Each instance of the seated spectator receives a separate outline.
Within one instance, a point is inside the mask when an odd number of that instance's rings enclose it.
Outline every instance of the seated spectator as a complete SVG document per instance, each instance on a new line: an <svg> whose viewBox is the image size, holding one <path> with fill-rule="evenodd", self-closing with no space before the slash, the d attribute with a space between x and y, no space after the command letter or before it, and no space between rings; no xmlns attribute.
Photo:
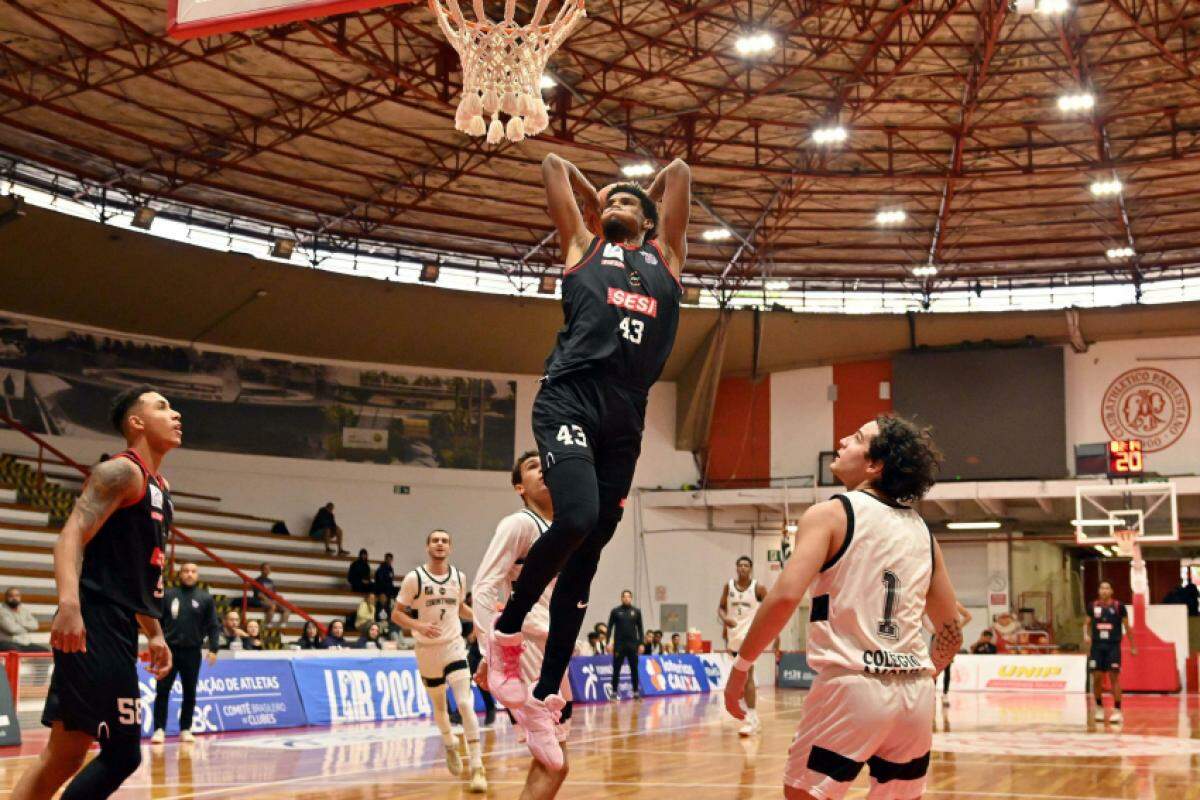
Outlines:
<svg viewBox="0 0 1200 800"><path fill-rule="evenodd" d="M329 502L317 511L314 517L309 534L311 538L319 538L323 540L326 550L326 554L348 555L348 551L343 549L343 533L341 528L337 526L334 515L334 502ZM336 552L333 548L336 543Z"/></svg>
<svg viewBox="0 0 1200 800"><path fill-rule="evenodd" d="M395 584L394 578L393 553L386 553L384 559L376 569L374 577L375 584L374 589L375 593L381 595L386 594L388 598L394 599L398 595L399 589Z"/></svg>
<svg viewBox="0 0 1200 800"><path fill-rule="evenodd" d="M663 634L661 630L655 630L653 633L653 644L654 648L653 652L657 654L664 652L662 642L662 636Z"/></svg>
<svg viewBox="0 0 1200 800"><path fill-rule="evenodd" d="M653 630L646 630L645 633L644 639L641 645L640 652L646 655L650 655L654 653L654 647Z"/></svg>
<svg viewBox="0 0 1200 800"><path fill-rule="evenodd" d="M267 629L272 628L272 622L278 613L280 628L286 626L290 613L286 608L277 604L276 600L254 588L252 597L248 601L249 607L264 609L263 627ZM265 562L260 565L260 574L255 578L256 582L272 592L277 591L274 582L270 577L272 567Z"/></svg>
<svg viewBox="0 0 1200 800"><path fill-rule="evenodd" d="M594 625L593 631L598 635L599 655L607 652L608 639L607 637L608 631L606 623L602 622L599 622Z"/></svg>
<svg viewBox="0 0 1200 800"><path fill-rule="evenodd" d="M20 590L15 587L7 589L4 606L0 606L0 651L33 652L49 652L48 648L32 643L31 634L37 632L39 625L32 611L23 605Z"/></svg>
<svg viewBox="0 0 1200 800"><path fill-rule="evenodd" d="M245 627L245 635L242 640L243 649L248 650L264 650L260 636L260 626L258 621L251 619L246 622Z"/></svg>
<svg viewBox="0 0 1200 800"><path fill-rule="evenodd" d="M347 646L344 637L344 624L342 619L335 619L328 625L327 634L322 643L322 649L341 649Z"/></svg>
<svg viewBox="0 0 1200 800"><path fill-rule="evenodd" d="M671 634L670 646L670 652L677 654L686 652L686 647L681 643L680 634L676 633Z"/></svg>
<svg viewBox="0 0 1200 800"><path fill-rule="evenodd" d="M358 558L350 564L347 574L347 581L354 593L361 594L373 592L374 584L367 550L364 548L359 551Z"/></svg>
<svg viewBox="0 0 1200 800"><path fill-rule="evenodd" d="M383 649L383 641L381 637L380 627L378 623L371 622L363 633L353 646L356 649Z"/></svg>
<svg viewBox="0 0 1200 800"><path fill-rule="evenodd" d="M588 649L587 654L594 655L604 655L604 650L600 643L600 636L594 631L587 633L587 639Z"/></svg>
<svg viewBox="0 0 1200 800"><path fill-rule="evenodd" d="M219 637L219 650L241 650L243 645L243 639L247 636L247 632L242 629L240 612L235 608L230 608L224 616L222 628Z"/></svg>
<svg viewBox="0 0 1200 800"><path fill-rule="evenodd" d="M993 628L998 638L1006 644L1016 644L1018 636L1023 630L1021 623L1015 619L1011 613L1007 611L1001 611L995 618Z"/></svg>
<svg viewBox="0 0 1200 800"><path fill-rule="evenodd" d="M322 643L319 629L316 623L310 620L306 622L302 636L292 644L302 650L312 650L321 649Z"/></svg>
<svg viewBox="0 0 1200 800"><path fill-rule="evenodd" d="M357 608L352 629L361 633L366 632L369 625L375 621L376 615L376 607L375 596L369 592L364 595L364 598Z"/></svg>
<svg viewBox="0 0 1200 800"><path fill-rule="evenodd" d="M390 618L392 607L391 597L384 593L379 593L376 598L375 607L375 622L379 624L381 636L385 638L390 638Z"/></svg>
<svg viewBox="0 0 1200 800"><path fill-rule="evenodd" d="M992 630L988 629L984 629L981 633L979 638L970 648L970 653L975 654L997 654L997 648L993 640L994 636Z"/></svg>

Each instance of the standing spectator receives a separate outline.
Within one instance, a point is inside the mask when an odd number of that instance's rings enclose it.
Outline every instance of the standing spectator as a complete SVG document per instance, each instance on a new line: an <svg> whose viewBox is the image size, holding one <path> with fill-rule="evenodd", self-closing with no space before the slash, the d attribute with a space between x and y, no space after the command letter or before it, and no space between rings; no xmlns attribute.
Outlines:
<svg viewBox="0 0 1200 800"><path fill-rule="evenodd" d="M639 660L639 646L645 637L641 610L633 606L633 598L631 590L624 590L621 595L621 604L611 611L606 630L611 633L611 639L607 651L613 655L612 690L611 700L619 700L619 682L622 663L629 660L633 690L636 697L641 697L638 672Z"/></svg>
<svg viewBox="0 0 1200 800"><path fill-rule="evenodd" d="M4 605L0 609L0 651L35 652L49 652L48 648L33 644L30 635L38 630L38 622L32 611L23 605L20 590L15 587L7 589Z"/></svg>
<svg viewBox="0 0 1200 800"><path fill-rule="evenodd" d="M160 743L165 741L169 697L177 676L181 677L183 698L179 716L180 740L184 742L194 741L192 726L198 679L201 667L202 645L207 641L209 666L214 665L220 644L221 627L218 621L214 601L208 592L198 586L198 566L190 561L181 565L179 572L179 585L166 591L163 598L162 624L166 640L172 654L172 666L170 672L157 682L153 712L154 728L151 743Z"/></svg>
<svg viewBox="0 0 1200 800"><path fill-rule="evenodd" d="M326 554L348 555L348 551L343 549L343 533L341 528L337 526L334 514L334 502L329 502L317 511L314 517L309 534L311 538L319 538L323 540L326 550ZM336 551L333 549L336 543Z"/></svg>
<svg viewBox="0 0 1200 800"><path fill-rule="evenodd" d="M368 552L365 548L359 551L357 559L350 564L347 574L347 581L352 591L357 594L372 593L374 586Z"/></svg>
<svg viewBox="0 0 1200 800"><path fill-rule="evenodd" d="M376 615L376 603L374 594L369 592L364 595L364 598L357 608L354 618L353 630L360 633L365 633L369 625L375 621Z"/></svg>
<svg viewBox="0 0 1200 800"><path fill-rule="evenodd" d="M972 654L997 654L997 648L994 642L994 635L992 629L984 629L980 634L979 639L969 649Z"/></svg>
<svg viewBox="0 0 1200 800"><path fill-rule="evenodd" d="M322 649L322 642L319 629L317 625L314 621L310 620L306 622L302 636L292 645L302 650L311 650Z"/></svg>
<svg viewBox="0 0 1200 800"><path fill-rule="evenodd" d="M382 650L383 646L379 624L372 621L365 629L361 636L353 646L356 649L375 649Z"/></svg>
<svg viewBox="0 0 1200 800"><path fill-rule="evenodd" d="M344 637L344 623L342 619L335 619L328 625L327 634L322 643L322 649L339 649L347 647Z"/></svg>
<svg viewBox="0 0 1200 800"><path fill-rule="evenodd" d="M279 605L275 599L261 592L258 588L254 588L252 597L248 601L249 607L264 609L263 627L268 630L272 628L272 621L278 612L279 618L279 628L286 626L290 613L286 608ZM263 562L260 566L260 574L255 578L256 582L272 592L276 591L275 582L270 578L271 570L269 563Z"/></svg>
<svg viewBox="0 0 1200 800"><path fill-rule="evenodd" d="M241 628L241 620L239 611L231 607L224 616L223 625L219 635L219 650L242 650L242 642L247 632Z"/></svg>
<svg viewBox="0 0 1200 800"><path fill-rule="evenodd" d="M384 559L376 569L374 578L376 594L386 594L388 598L394 598L398 595L399 588L395 586L394 580L393 553L386 553Z"/></svg>
<svg viewBox="0 0 1200 800"><path fill-rule="evenodd" d="M245 627L246 636L242 640L244 650L264 650L260 636L260 626L257 620L250 619L246 622Z"/></svg>

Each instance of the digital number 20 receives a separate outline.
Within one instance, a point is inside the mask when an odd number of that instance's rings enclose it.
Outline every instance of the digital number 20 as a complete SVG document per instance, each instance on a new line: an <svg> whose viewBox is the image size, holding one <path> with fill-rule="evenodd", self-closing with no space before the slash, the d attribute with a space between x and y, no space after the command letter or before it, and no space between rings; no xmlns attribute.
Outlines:
<svg viewBox="0 0 1200 800"><path fill-rule="evenodd" d="M878 632L881 637L888 639L895 640L899 638L898 626L895 620L895 614L898 604L901 585L899 577L892 570L885 569L882 574L882 581L885 591L885 597L883 611L883 617L878 624Z"/></svg>

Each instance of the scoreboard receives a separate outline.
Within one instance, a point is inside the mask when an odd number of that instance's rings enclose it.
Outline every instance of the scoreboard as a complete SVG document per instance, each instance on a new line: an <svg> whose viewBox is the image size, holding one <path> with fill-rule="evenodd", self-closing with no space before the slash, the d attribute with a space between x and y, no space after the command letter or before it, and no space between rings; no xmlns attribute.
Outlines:
<svg viewBox="0 0 1200 800"><path fill-rule="evenodd" d="M1108 454L1107 475L1113 476L1141 475L1144 471L1144 465L1142 444L1141 440L1113 440L1108 443Z"/></svg>

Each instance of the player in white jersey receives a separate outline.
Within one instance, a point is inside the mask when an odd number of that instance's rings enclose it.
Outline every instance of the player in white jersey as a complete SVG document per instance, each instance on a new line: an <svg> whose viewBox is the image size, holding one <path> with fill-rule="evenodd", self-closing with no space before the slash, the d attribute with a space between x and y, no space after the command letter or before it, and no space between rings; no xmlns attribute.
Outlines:
<svg viewBox="0 0 1200 800"><path fill-rule="evenodd" d="M470 608L464 602L469 587L465 574L448 563L451 546L449 532L434 529L427 537L427 562L406 574L402 582L392 617L393 622L411 631L415 640L415 654L419 671L432 703L434 720L442 736L450 772L457 776L463 773L458 738L452 733L445 688L449 684L461 714L471 771L470 792L486 792L487 784L481 756L479 724L474 711L474 701L461 620L473 618Z"/></svg>
<svg viewBox="0 0 1200 800"><path fill-rule="evenodd" d="M758 584L752 577L753 561L743 554L736 562L736 577L727 582L723 589L718 609L718 616L724 626L727 646L734 656L738 654L757 609L766 595L766 589ZM748 710L745 723L739 731L739 735L748 736L761 732L761 723L756 714L756 690L752 666L746 681L744 699Z"/></svg>
<svg viewBox="0 0 1200 800"><path fill-rule="evenodd" d="M843 797L865 764L869 767L871 800L913 800L924 793L932 736L936 686L930 678L948 665L962 644L955 593L938 546L922 519L908 504L921 499L933 484L940 456L926 432L895 416L880 416L841 441L831 471L851 491L810 507L802 516L792 556L756 614L725 688L725 705L734 717L743 719L742 697L749 666L781 630L811 587L812 598L806 656L818 675L808 695L784 773L785 797L791 800L837 800ZM922 622L926 614L936 627L932 654L924 636Z"/></svg>
<svg viewBox="0 0 1200 800"><path fill-rule="evenodd" d="M548 528L553 519L553 508L550 493L544 482L538 450L530 450L518 457L512 471L512 485L522 500L524 508L502 519L479 567L474 588L474 609L477 639L483 648L490 644L495 621L508 598L513 583L519 575L525 558L533 544ZM564 677L559 695L567 702L559 711L561 720L555 731L563 751L563 768L554 772L536 759L532 760L520 800L548 800L555 797L568 772L565 742L568 733L571 707L571 694L568 680ZM524 649L520 656L520 671L525 681L536 682L540 673L550 622L550 601L557 579L550 583L523 622ZM487 686L487 652L476 673L476 682L482 687ZM515 712L519 720L523 715L519 707Z"/></svg>

